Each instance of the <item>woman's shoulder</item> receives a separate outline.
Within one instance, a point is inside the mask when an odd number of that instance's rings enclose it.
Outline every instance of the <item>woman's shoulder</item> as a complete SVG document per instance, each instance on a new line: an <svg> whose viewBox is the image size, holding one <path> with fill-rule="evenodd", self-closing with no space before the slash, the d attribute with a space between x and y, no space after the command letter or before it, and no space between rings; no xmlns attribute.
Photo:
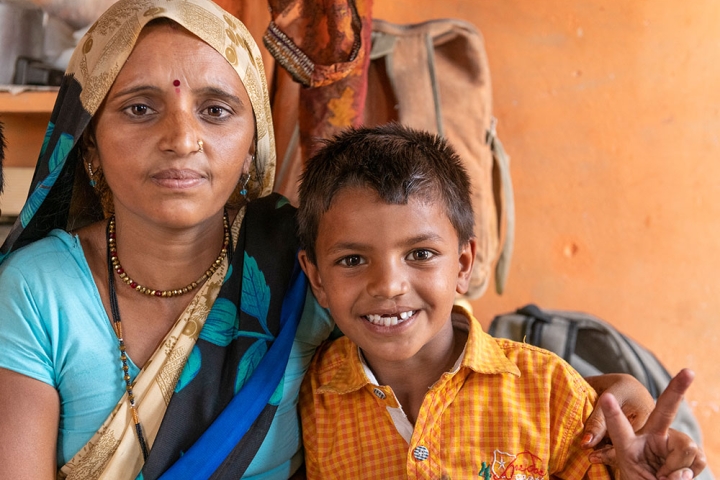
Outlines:
<svg viewBox="0 0 720 480"><path fill-rule="evenodd" d="M67 267L68 262L75 265L84 263L84 254L78 237L63 230L57 229L51 231L47 236L31 243L11 253L0 266L0 272L15 269L21 269L26 276L32 272Z"/></svg>

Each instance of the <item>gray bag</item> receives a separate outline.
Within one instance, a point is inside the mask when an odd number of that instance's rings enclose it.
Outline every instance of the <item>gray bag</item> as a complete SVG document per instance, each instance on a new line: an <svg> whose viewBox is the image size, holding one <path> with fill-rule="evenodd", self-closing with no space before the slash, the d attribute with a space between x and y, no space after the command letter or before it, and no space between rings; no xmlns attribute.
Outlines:
<svg viewBox="0 0 720 480"><path fill-rule="evenodd" d="M542 310L535 305L529 304L519 309L514 313L499 315L494 318L489 329L489 334L495 337L509 339L534 345L553 352L564 359L584 377L608 373L624 373L632 375L644 385L655 399L666 387L672 377L655 356L648 350L623 334L610 324L590 314L579 312L548 310ZM701 429L688 404L683 401L671 427L690 436L698 445L702 445ZM697 478L701 480L715 480L712 474L707 467Z"/></svg>

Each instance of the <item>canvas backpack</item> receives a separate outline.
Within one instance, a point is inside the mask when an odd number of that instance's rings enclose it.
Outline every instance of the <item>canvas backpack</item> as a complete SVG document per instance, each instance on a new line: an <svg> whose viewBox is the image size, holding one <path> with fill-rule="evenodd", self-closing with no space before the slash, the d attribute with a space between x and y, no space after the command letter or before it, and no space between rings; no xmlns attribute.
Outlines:
<svg viewBox="0 0 720 480"><path fill-rule="evenodd" d="M636 342L620 332L610 324L590 314L579 312L551 310L543 310L530 303L513 313L496 316L491 323L488 333L495 337L509 339L530 344L552 351L564 359L584 377L608 373L624 373L632 375L640 381L656 399L669 383L671 376L654 354ZM688 404L683 400L671 427L690 436L698 445L702 445L701 429ZM696 478L703 480L714 480L712 473L707 468Z"/></svg>
<svg viewBox="0 0 720 480"><path fill-rule="evenodd" d="M507 278L514 238L514 205L508 158L496 134L496 122L492 115L492 98L489 68L482 35L471 23L454 19L438 19L415 24L397 24L373 18L372 25L370 62L367 71L367 89L361 117L364 126L375 126L392 121L445 136L457 151L471 178L477 249L469 290L465 297L469 299L479 298L488 286L494 265L496 291L502 294ZM278 190L293 201L297 201L297 182L302 170L300 131L296 112L292 112L292 103L286 101L274 117L287 118L288 125L276 125L279 159L275 185ZM338 125L344 125L347 119L338 118Z"/></svg>
<svg viewBox="0 0 720 480"><path fill-rule="evenodd" d="M492 96L489 67L482 36L471 23L454 19L441 19L402 25L374 19L372 30L372 45L368 75L368 89L364 113L364 125L372 126L392 121L445 136L456 150L469 174L472 184L472 201L475 213L475 234L477 241L477 253L469 291L466 298L478 298L487 288L494 264L496 290L502 294L508 271L514 238L514 206L508 159L496 134L492 108Z"/></svg>

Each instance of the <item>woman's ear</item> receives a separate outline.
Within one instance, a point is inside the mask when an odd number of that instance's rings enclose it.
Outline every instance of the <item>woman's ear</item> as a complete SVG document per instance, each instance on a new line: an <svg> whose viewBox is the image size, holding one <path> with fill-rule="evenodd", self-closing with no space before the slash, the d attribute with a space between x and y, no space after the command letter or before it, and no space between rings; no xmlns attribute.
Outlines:
<svg viewBox="0 0 720 480"><path fill-rule="evenodd" d="M465 244L460 248L459 257L459 268L456 288L456 292L461 295L466 293L468 291L470 279L475 258L477 246L477 240L473 237Z"/></svg>
<svg viewBox="0 0 720 480"><path fill-rule="evenodd" d="M243 171L244 174L249 174L252 167L255 162L256 158L257 148L257 139L255 136L250 147L244 164Z"/></svg>
<svg viewBox="0 0 720 480"><path fill-rule="evenodd" d="M94 172L100 169L99 156L94 133L91 122L81 136L81 143L80 150L82 153L82 159L85 164L86 172L88 169L88 163Z"/></svg>
<svg viewBox="0 0 720 480"><path fill-rule="evenodd" d="M329 308L329 306L321 278L320 279L318 268L309 258L305 250L300 250L298 254L299 262L309 281L314 295L319 304L324 308Z"/></svg>

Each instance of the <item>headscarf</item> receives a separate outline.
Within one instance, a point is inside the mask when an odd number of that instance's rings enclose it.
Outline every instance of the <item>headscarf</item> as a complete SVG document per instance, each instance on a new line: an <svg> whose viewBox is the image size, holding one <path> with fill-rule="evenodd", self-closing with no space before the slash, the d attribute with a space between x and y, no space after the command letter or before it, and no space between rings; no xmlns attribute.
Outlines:
<svg viewBox="0 0 720 480"><path fill-rule="evenodd" d="M237 73L245 87L252 104L256 128L256 157L248 187L249 199L265 196L272 193L276 162L275 143L267 85L261 54L253 38L242 23L209 0L120 0L109 8L92 26L80 41L72 56L60 88L42 146L27 201L0 250L0 264L11 251L43 237L54 228L75 229L103 217L99 199L87 194L87 176L77 174L78 162L83 169L79 140L108 93L114 81L133 49L143 27L154 19L163 17L172 19L208 44L224 57Z"/></svg>

